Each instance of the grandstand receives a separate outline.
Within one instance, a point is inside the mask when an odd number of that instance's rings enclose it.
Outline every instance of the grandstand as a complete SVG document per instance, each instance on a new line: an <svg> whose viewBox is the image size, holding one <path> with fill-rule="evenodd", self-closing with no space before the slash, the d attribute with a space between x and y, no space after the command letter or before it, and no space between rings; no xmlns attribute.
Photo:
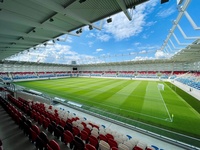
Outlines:
<svg viewBox="0 0 200 150"><path fill-rule="evenodd" d="M60 0L56 1L50 0L41 1L21 0L14 1L10 0L1 0L0 5L0 20L1 24L0 35L0 114L0 149L40 149L57 150L61 149L88 150L134 150L189 149L200 150L200 131L198 127L200 123L200 55L200 36L198 23L194 21L187 10L192 0L177 0L178 14L165 40L160 49L154 52L161 52L170 57L150 59L132 59L136 53L110 55L93 58L88 57L81 59L72 58L63 63L58 63L53 61L42 62L43 58L48 60L47 54L38 54L33 61L18 60L21 55L26 54L29 58L35 50L40 50L49 47L53 49L56 42L66 42L68 35L79 37L85 28L102 30L101 20L108 18L107 23L112 22L112 15L122 12L125 18L132 20L131 11L144 3L148 3L148 0L120 0L112 1L104 0L100 1L90 0ZM187 36L185 31L181 26L181 20L188 20L188 26L192 27L193 35ZM134 99L138 103L124 103L123 98L130 101ZM161 4L168 1L161 0Z"/></svg>

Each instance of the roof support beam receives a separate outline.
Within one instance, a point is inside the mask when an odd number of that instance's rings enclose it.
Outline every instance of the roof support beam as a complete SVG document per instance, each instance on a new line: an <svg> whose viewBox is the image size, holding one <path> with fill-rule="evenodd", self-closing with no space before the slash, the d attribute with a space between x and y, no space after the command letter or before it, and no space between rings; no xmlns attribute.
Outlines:
<svg viewBox="0 0 200 150"><path fill-rule="evenodd" d="M49 0L31 0L31 1L40 5L47 8L48 9L52 10L65 16L72 18L72 19L84 24L85 25L91 25L95 28L99 30L100 30L102 29L94 25L88 21L73 13L69 10L70 9L65 8L57 3L53 1Z"/></svg>
<svg viewBox="0 0 200 150"><path fill-rule="evenodd" d="M11 23L15 23L20 24L26 26L34 27L39 28L45 30L61 33L64 34L62 33L68 34L68 32L55 26L50 24L50 23L41 24L30 19L24 16L8 11L4 10L2 10L0 14L0 20L3 20ZM11 18L13 19L10 19Z"/></svg>
<svg viewBox="0 0 200 150"><path fill-rule="evenodd" d="M124 13L126 15L130 22L132 19L132 18L130 14L126 8L126 6L124 2L124 0L116 0L119 5Z"/></svg>
<svg viewBox="0 0 200 150"><path fill-rule="evenodd" d="M31 33L27 34L22 32L19 32L15 30L1 30L0 28L0 35L4 35L17 36L21 35L22 36L25 38L27 37L28 38L32 38L44 40L51 40L51 38L42 36L32 33L30 34Z"/></svg>
<svg viewBox="0 0 200 150"><path fill-rule="evenodd" d="M188 37L185 33L180 26L180 25L177 24L177 26L183 36L186 40L194 40L200 38L200 37Z"/></svg>
<svg viewBox="0 0 200 150"><path fill-rule="evenodd" d="M188 43L180 43L180 42L174 33L172 33L172 34L179 45L181 45L186 46L190 44Z"/></svg>
<svg viewBox="0 0 200 150"><path fill-rule="evenodd" d="M184 13L184 12L187 8L188 7L191 0L186 0L183 6L182 7L182 8L179 14L178 15L178 16L174 22L174 24L171 29L170 32L167 37L161 48L162 51L168 42L172 34L176 28L177 25L181 19Z"/></svg>
<svg viewBox="0 0 200 150"><path fill-rule="evenodd" d="M189 21L194 29L196 30L200 30L200 27L198 27L191 17L187 12L188 11L184 11L184 13L186 17Z"/></svg>

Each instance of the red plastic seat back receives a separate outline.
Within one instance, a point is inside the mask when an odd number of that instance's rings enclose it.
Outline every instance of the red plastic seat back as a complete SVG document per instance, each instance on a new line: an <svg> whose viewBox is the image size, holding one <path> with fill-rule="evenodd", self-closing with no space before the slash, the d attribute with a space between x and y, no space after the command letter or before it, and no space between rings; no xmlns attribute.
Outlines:
<svg viewBox="0 0 200 150"><path fill-rule="evenodd" d="M93 145L89 144L86 144L85 147L85 149L90 150L96 150L96 149Z"/></svg>
<svg viewBox="0 0 200 150"><path fill-rule="evenodd" d="M89 138L89 144L90 144L97 148L98 144L98 139L95 137L91 135Z"/></svg>
<svg viewBox="0 0 200 150"><path fill-rule="evenodd" d="M67 145L67 143L71 143L73 141L74 137L73 135L70 131L66 130L64 133L63 138L64 136L64 141Z"/></svg>
<svg viewBox="0 0 200 150"><path fill-rule="evenodd" d="M118 147L118 145L116 141L112 139L108 139L108 143L112 149L112 147Z"/></svg>
<svg viewBox="0 0 200 150"><path fill-rule="evenodd" d="M60 150L60 147L56 141L52 140L49 142L49 146L54 150Z"/></svg>

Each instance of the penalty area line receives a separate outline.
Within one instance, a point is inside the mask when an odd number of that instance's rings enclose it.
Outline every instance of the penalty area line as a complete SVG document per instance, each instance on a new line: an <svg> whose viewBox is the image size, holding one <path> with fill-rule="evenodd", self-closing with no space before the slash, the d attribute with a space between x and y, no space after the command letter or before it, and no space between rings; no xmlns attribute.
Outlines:
<svg viewBox="0 0 200 150"><path fill-rule="evenodd" d="M166 110L169 117L168 119L170 119L170 122L173 122L173 117L171 117L171 116L165 102L160 92L160 90L158 90L159 93L162 101Z"/></svg>

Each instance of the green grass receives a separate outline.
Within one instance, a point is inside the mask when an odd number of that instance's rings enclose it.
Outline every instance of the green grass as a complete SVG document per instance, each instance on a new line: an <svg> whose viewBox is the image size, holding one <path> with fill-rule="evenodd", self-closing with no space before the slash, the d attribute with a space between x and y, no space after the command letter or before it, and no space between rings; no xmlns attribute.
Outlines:
<svg viewBox="0 0 200 150"><path fill-rule="evenodd" d="M197 138L200 138L200 113L194 109L200 109L200 102L194 99L188 95L185 96L185 92L181 91L178 95L173 89L170 83L166 83L162 82L165 86L165 90L163 91L158 90L157 86L160 81L150 81L128 80L103 79L91 78L68 78L66 79L44 80L37 81L17 82L16 84L45 93L51 96L55 96L66 99L82 104L84 108L121 121L137 126L144 128L151 131L181 140L187 143L192 144L199 146L199 144L186 138L187 139L182 140L180 136L173 135L166 132L162 130L156 129L147 125L136 122L137 121L146 123L155 126L173 131L190 136ZM174 117L172 122L172 113ZM194 108L191 106L195 105Z"/></svg>

